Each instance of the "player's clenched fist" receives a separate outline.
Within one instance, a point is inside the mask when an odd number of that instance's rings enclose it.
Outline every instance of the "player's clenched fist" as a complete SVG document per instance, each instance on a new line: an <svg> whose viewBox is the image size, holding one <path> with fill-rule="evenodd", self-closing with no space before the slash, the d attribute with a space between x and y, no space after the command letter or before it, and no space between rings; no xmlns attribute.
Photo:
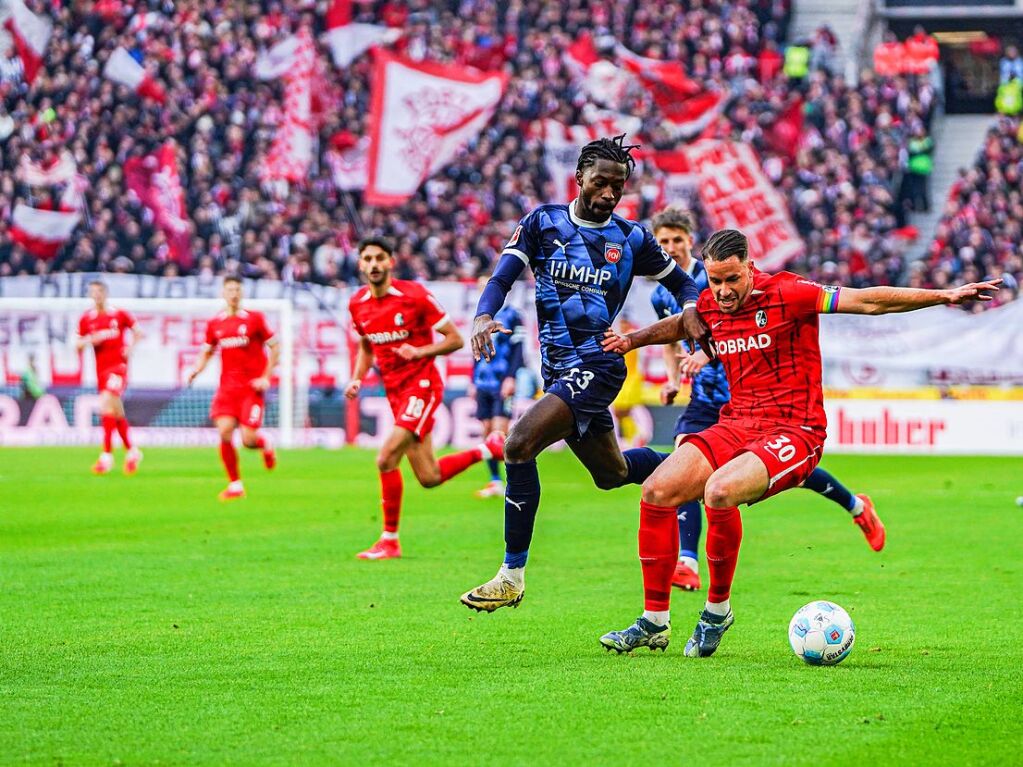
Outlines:
<svg viewBox="0 0 1023 767"><path fill-rule="evenodd" d="M404 343L394 352L401 358L407 361L415 360L421 357L420 349L410 344Z"/></svg>
<svg viewBox="0 0 1023 767"><path fill-rule="evenodd" d="M500 333L511 336L512 331L504 327L502 323L492 319L490 315L483 314L475 317L471 339L471 346L474 360L478 361L482 358L489 362L495 354L495 350L492 338L493 333Z"/></svg>
<svg viewBox="0 0 1023 767"><path fill-rule="evenodd" d="M349 399L355 399L358 395L361 389L361 381L355 380L348 384L345 390L345 396Z"/></svg>

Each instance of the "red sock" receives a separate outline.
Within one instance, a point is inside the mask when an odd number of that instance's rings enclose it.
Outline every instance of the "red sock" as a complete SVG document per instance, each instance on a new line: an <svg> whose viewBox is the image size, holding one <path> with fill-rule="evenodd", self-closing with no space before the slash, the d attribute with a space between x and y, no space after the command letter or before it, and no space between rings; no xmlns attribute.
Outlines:
<svg viewBox="0 0 1023 767"><path fill-rule="evenodd" d="M394 533L398 531L403 489L403 482L400 470L398 468L380 473L382 497L382 506L384 521L384 531Z"/></svg>
<svg viewBox="0 0 1023 767"><path fill-rule="evenodd" d="M263 434L257 434L255 443L251 447L251 449L257 449L261 450L265 449L266 445L266 440Z"/></svg>
<svg viewBox="0 0 1023 767"><path fill-rule="evenodd" d="M441 457L438 461L442 483L457 475L476 463L482 460L482 451L477 447L466 451Z"/></svg>
<svg viewBox="0 0 1023 767"><path fill-rule="evenodd" d="M103 414L101 417L101 423L103 430L103 451L109 454L112 450L112 437L117 425L117 418L109 414Z"/></svg>
<svg viewBox="0 0 1023 767"><path fill-rule="evenodd" d="M742 524L740 512L737 507L715 509L708 506L706 510L707 522L706 545L706 553L710 578L710 583L707 600L711 602L721 602L729 598L742 537Z"/></svg>
<svg viewBox="0 0 1023 767"><path fill-rule="evenodd" d="M228 441L220 441L220 451L222 460L230 482L238 481L240 477L238 467L238 455L232 443Z"/></svg>
<svg viewBox="0 0 1023 767"><path fill-rule="evenodd" d="M666 611L670 608L671 583L679 552L679 540L677 507L659 506L640 501L639 554L642 568L645 596L645 611Z"/></svg>
<svg viewBox="0 0 1023 767"><path fill-rule="evenodd" d="M125 417L117 418L117 430L120 437L125 448L126 449L130 450L132 446L129 436L129 423Z"/></svg>

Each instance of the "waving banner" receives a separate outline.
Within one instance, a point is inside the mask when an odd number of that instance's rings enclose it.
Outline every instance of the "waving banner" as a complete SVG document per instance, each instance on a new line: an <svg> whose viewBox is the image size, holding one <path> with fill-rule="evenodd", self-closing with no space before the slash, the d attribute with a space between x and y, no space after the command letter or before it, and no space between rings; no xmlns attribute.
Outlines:
<svg viewBox="0 0 1023 767"><path fill-rule="evenodd" d="M191 225L186 216L184 194L179 175L175 145L169 140L155 154L129 158L124 164L125 181L128 188L136 194L144 205L152 211L155 222L167 239L169 260L176 262L184 268L190 268L193 262L190 245Z"/></svg>
<svg viewBox="0 0 1023 767"><path fill-rule="evenodd" d="M400 204L412 196L423 181L449 163L463 146L479 134L492 117L503 95L508 79L504 73L482 73L473 69L433 63L416 63L379 49L375 49L375 66L369 123L370 129L369 167L366 200L369 204L391 206Z"/></svg>

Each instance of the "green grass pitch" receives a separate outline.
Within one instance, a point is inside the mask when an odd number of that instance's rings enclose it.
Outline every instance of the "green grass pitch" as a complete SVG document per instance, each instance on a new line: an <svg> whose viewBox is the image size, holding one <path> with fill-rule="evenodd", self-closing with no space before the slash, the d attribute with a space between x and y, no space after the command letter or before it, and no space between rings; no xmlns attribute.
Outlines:
<svg viewBox="0 0 1023 767"><path fill-rule="evenodd" d="M277 472L267 475L252 452L242 456L249 498L226 506L215 499L224 482L215 450L149 450L138 477L91 477L92 449L3 450L0 465L0 764L82 765L454 764L611 763L820 765L1013 764L1020 758L1023 699L1023 513L1013 503L1023 486L1019 459L827 457L823 464L851 486L871 493L888 528L888 548L875 555L842 510L807 491L795 491L744 512L745 538L732 600L738 620L714 658L686 659L681 651L705 595L674 594L674 641L666 654L607 655L596 642L600 633L629 625L643 607L636 547L638 488L601 493L568 453L545 455L539 463L544 492L522 607L479 616L458 604L458 595L493 575L502 553L502 503L472 497L485 478L479 466L435 491L418 488L407 469L402 561L360 562L352 556L375 539L379 526L376 471L370 451L283 452ZM856 647L842 666L805 667L789 651L785 630L793 611L813 598L830 598L849 610L857 626Z"/></svg>

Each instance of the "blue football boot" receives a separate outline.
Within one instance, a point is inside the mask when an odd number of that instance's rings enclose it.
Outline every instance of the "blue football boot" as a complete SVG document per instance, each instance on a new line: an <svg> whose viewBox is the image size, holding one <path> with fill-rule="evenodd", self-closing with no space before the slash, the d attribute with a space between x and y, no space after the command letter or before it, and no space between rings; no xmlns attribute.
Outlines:
<svg viewBox="0 0 1023 767"><path fill-rule="evenodd" d="M658 626L640 616L633 625L623 631L612 631L602 636L599 640L602 646L609 651L614 650L618 653L629 652L640 647L649 647L652 651L658 649L665 651L670 641L671 630L670 625Z"/></svg>
<svg viewBox="0 0 1023 767"><path fill-rule="evenodd" d="M724 633L734 622L734 615L730 610L727 615L722 616L703 610L693 634L686 644L684 654L689 657L708 657L716 651Z"/></svg>

